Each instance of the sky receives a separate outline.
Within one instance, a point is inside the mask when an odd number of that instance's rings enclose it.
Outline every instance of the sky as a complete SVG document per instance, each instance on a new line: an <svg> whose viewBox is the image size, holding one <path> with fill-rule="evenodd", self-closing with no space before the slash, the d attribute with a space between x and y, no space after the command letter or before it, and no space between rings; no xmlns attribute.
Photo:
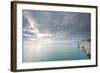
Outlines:
<svg viewBox="0 0 100 73"><path fill-rule="evenodd" d="M32 10L23 10L23 38L36 38L36 34L49 34L53 36L49 37L54 40L81 40L90 39L91 31L91 14L89 13L84 13L80 12L82 13L76 12L69 12L53 11L48 11Z"/></svg>

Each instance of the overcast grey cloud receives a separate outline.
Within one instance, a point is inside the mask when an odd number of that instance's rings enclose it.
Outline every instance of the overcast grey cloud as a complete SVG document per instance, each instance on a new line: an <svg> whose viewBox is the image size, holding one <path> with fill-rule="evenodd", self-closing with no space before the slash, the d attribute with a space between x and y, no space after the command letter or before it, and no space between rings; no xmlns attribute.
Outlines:
<svg viewBox="0 0 100 73"><path fill-rule="evenodd" d="M90 17L91 19L91 15L90 13L86 13L72 12L68 12L52 11L47 11L31 10L23 10L23 37L27 37L28 38L33 36L34 35L36 34L32 32L34 32L35 31L30 32L32 28L30 27L35 27L37 29L36 32L39 33L37 32L41 33L45 33L52 34L52 37L50 37L54 40L79 40L90 39L91 31L90 26L91 28L91 21Z"/></svg>

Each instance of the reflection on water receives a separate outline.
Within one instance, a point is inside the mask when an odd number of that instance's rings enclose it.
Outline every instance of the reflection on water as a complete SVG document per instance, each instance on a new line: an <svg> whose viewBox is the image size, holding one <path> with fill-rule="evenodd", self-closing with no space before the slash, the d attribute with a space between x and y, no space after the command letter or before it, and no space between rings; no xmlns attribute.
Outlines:
<svg viewBox="0 0 100 73"><path fill-rule="evenodd" d="M48 61L53 61L68 60L78 60L85 59L89 59L89 58L85 53L83 49L77 48L77 45L73 43L61 42L56 43L58 42L53 43L55 42L49 42L45 40L29 40L31 41L27 40L24 40L23 44L22 57L22 61L25 62L33 62Z"/></svg>

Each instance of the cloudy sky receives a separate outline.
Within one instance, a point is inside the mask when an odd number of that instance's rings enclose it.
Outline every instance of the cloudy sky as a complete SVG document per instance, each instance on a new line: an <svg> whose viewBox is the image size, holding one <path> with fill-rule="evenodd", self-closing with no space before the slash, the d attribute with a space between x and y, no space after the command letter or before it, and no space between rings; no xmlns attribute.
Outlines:
<svg viewBox="0 0 100 73"><path fill-rule="evenodd" d="M80 40L89 39L91 34L90 27L91 29L91 22L90 17L91 19L91 15L90 13L86 13L72 12L68 12L52 11L47 11L31 10L23 10L23 37L31 38L30 37L36 38L32 36L36 34L32 33L35 31L31 29L33 28L37 28L36 29L35 33L36 32L38 31L40 33L47 34L51 34L52 36L51 38L54 40ZM29 36L26 36L27 35Z"/></svg>

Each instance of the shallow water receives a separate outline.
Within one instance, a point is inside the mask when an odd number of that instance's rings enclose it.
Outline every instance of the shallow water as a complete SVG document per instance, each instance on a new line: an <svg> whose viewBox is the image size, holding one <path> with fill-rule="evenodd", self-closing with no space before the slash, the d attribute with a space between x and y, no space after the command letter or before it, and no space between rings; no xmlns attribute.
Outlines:
<svg viewBox="0 0 100 73"><path fill-rule="evenodd" d="M49 61L56 61L71 60L76 60L89 59L89 58L86 54L84 50L85 49L77 48L77 44L73 43L63 42L57 42L59 43L55 42L57 43L44 41L37 40L33 40L29 41L27 40L23 42L22 58L22 61L25 62L34 62Z"/></svg>

